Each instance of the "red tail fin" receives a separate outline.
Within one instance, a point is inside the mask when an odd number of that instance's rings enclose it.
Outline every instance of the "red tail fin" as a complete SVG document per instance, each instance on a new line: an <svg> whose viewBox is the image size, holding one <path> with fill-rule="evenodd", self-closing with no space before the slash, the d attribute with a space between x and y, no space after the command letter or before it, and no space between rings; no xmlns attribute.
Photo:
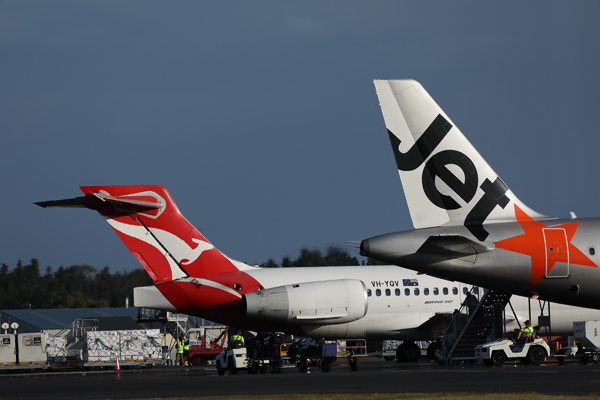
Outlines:
<svg viewBox="0 0 600 400"><path fill-rule="evenodd" d="M85 186L80 189L86 194L82 204L101 213L152 278L156 284L190 276L196 277L223 272L236 271L246 265L231 260L222 254L191 225L181 214L165 188L154 185L138 185L134 186Z"/></svg>

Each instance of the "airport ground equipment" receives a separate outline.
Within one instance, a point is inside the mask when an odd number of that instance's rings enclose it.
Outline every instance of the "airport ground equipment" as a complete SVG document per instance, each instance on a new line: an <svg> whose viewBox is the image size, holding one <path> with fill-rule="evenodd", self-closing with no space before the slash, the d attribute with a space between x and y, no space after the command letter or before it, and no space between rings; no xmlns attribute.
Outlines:
<svg viewBox="0 0 600 400"><path fill-rule="evenodd" d="M575 341L578 341L581 346L580 350L578 351L578 355L581 355L581 359L584 364L591 360L595 364L600 362L600 321L582 321L573 323Z"/></svg>
<svg viewBox="0 0 600 400"><path fill-rule="evenodd" d="M334 342L328 342L320 344L314 344L300 350L294 357L293 353L291 356L296 359L300 373L306 373L309 367L318 367L324 372L330 372L333 364L338 358L346 358L350 367L351 371L358 371L358 358L367 356L366 343L365 339L347 339Z"/></svg>
<svg viewBox="0 0 600 400"><path fill-rule="evenodd" d="M485 366L502 366L507 360L519 360L522 364L526 365L530 364L535 365L541 364L550 354L550 349L546 342L541 338L537 338L532 342L516 345L510 340L498 340L488 343L476 346L475 349L475 356L478 361L482 361Z"/></svg>
<svg viewBox="0 0 600 400"><path fill-rule="evenodd" d="M417 341L417 342L397 340L384 340L381 347L381 351L378 351L378 357L382 357L387 361L393 361L397 358L399 362L416 362L422 356L426 354L429 359L437 361L439 357L436 356L433 352L437 351L436 345L440 343L433 341Z"/></svg>
<svg viewBox="0 0 600 400"><path fill-rule="evenodd" d="M198 328L192 328L187 331L185 336L190 340L189 357L189 363L193 365L200 365L204 364L209 360L213 360L225 349L228 335L228 326L208 326L210 327Z"/></svg>
<svg viewBox="0 0 600 400"><path fill-rule="evenodd" d="M455 314L451 323L442 340L443 356L440 360L441 363L454 363L462 361L475 362L474 347L487 341L492 335L494 339L503 337L503 327L502 320L504 308L509 302L511 295L506 293L476 287L466 296L472 296L477 299L475 304L470 305L464 304Z"/></svg>
<svg viewBox="0 0 600 400"><path fill-rule="evenodd" d="M248 370L247 348L243 347L235 347L227 350L223 350L215 359L215 362L218 375L224 375L225 371L229 371L230 375L235 375L241 370Z"/></svg>
<svg viewBox="0 0 600 400"><path fill-rule="evenodd" d="M260 334L256 337L248 339L246 343L248 350L248 363L249 373L265 373L269 372L275 374L281 373L284 364L292 366L296 363L291 357L293 344L291 337L280 333L269 333L267 334Z"/></svg>
<svg viewBox="0 0 600 400"><path fill-rule="evenodd" d="M46 353L46 334L42 333L14 333L10 334L0 334L0 370L4 371L17 370L31 370L44 369L48 368L48 359Z"/></svg>
<svg viewBox="0 0 600 400"><path fill-rule="evenodd" d="M85 333L84 341L84 346L82 351L81 362L81 367L113 367L117 365L117 359L120 367L147 366L162 363L161 335L159 329L150 329L146 330L128 330L106 331L89 331Z"/></svg>

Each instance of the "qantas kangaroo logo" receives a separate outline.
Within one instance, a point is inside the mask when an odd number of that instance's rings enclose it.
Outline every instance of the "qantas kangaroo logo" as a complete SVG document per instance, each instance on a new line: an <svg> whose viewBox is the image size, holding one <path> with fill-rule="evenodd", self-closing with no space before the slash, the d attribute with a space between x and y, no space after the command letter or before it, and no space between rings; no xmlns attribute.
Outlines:
<svg viewBox="0 0 600 400"><path fill-rule="evenodd" d="M440 179L464 201L469 204L477 194L478 174L475 165L464 153L456 150L443 150L433 155L425 164L422 175L422 187L428 199L436 206L446 210L455 210L461 208L460 204L451 197L440 193L435 184L436 177ZM407 172L415 170L423 164L431 155L453 126L440 113L409 150L405 154L399 151L400 140L389 130L388 131L398 170ZM498 176L493 182L486 178L479 187L484 193L465 218L464 224L475 237L483 242L489 234L483 227L483 223L497 205L504 209L510 200L506 195L508 188ZM455 173L448 169L447 165L453 165L461 169L464 175L464 181L458 178Z"/></svg>

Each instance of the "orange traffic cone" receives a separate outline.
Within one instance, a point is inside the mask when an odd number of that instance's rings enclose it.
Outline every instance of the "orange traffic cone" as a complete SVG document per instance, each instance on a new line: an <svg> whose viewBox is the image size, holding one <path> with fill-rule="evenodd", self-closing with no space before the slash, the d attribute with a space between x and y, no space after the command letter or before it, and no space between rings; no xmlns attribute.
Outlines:
<svg viewBox="0 0 600 400"><path fill-rule="evenodd" d="M115 371L120 371L119 360L119 359L117 356L116 359Z"/></svg>

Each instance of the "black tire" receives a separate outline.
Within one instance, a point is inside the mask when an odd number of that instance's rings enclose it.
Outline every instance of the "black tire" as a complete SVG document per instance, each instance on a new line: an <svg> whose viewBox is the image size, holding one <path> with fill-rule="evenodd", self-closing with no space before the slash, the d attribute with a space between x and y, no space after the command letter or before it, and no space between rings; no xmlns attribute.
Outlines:
<svg viewBox="0 0 600 400"><path fill-rule="evenodd" d="M191 356L190 355L189 362L192 365L202 365L206 362L206 358L202 355L198 354L195 354Z"/></svg>
<svg viewBox="0 0 600 400"><path fill-rule="evenodd" d="M538 346L534 346L529 349L527 356L527 359L530 363L534 365L538 365L545 361L546 355L545 351L542 347Z"/></svg>
<svg viewBox="0 0 600 400"><path fill-rule="evenodd" d="M398 347L396 352L396 356L400 362L416 362L420 359L421 352L420 348L413 342L404 342Z"/></svg>
<svg viewBox="0 0 600 400"><path fill-rule="evenodd" d="M328 359L324 359L321 363L321 369L323 373L331 372L331 363Z"/></svg>
<svg viewBox="0 0 600 400"><path fill-rule="evenodd" d="M501 366L505 363L507 358L506 355L503 350L497 350L492 353L492 357L491 358L493 365L497 366Z"/></svg>
<svg viewBox="0 0 600 400"><path fill-rule="evenodd" d="M232 355L229 359L228 363L228 367L230 375L236 375L238 371L236 367L235 359Z"/></svg>
<svg viewBox="0 0 600 400"><path fill-rule="evenodd" d="M384 360L387 361L393 361L395 358L395 356L384 356Z"/></svg>
<svg viewBox="0 0 600 400"><path fill-rule="evenodd" d="M217 374L220 375L224 375L224 369L222 368L220 360L217 360L216 363Z"/></svg>
<svg viewBox="0 0 600 400"><path fill-rule="evenodd" d="M349 361L350 368L352 372L356 372L358 369L358 359L355 357L351 357L350 356Z"/></svg>
<svg viewBox="0 0 600 400"><path fill-rule="evenodd" d="M269 369L271 374L280 374L281 372L281 361L271 361L269 365Z"/></svg>
<svg viewBox="0 0 600 400"><path fill-rule="evenodd" d="M589 362L590 358L589 355L586 354L581 357L581 363L585 365Z"/></svg>
<svg viewBox="0 0 600 400"><path fill-rule="evenodd" d="M600 353L594 353L591 355L591 359L594 363L598 363L600 360Z"/></svg>
<svg viewBox="0 0 600 400"><path fill-rule="evenodd" d="M441 342L432 342L427 348L427 355L428 359L434 361L438 361L441 357L441 353L442 349Z"/></svg>
<svg viewBox="0 0 600 400"><path fill-rule="evenodd" d="M308 369L308 360L302 359L300 360L298 360L298 368L300 373L306 373Z"/></svg>

